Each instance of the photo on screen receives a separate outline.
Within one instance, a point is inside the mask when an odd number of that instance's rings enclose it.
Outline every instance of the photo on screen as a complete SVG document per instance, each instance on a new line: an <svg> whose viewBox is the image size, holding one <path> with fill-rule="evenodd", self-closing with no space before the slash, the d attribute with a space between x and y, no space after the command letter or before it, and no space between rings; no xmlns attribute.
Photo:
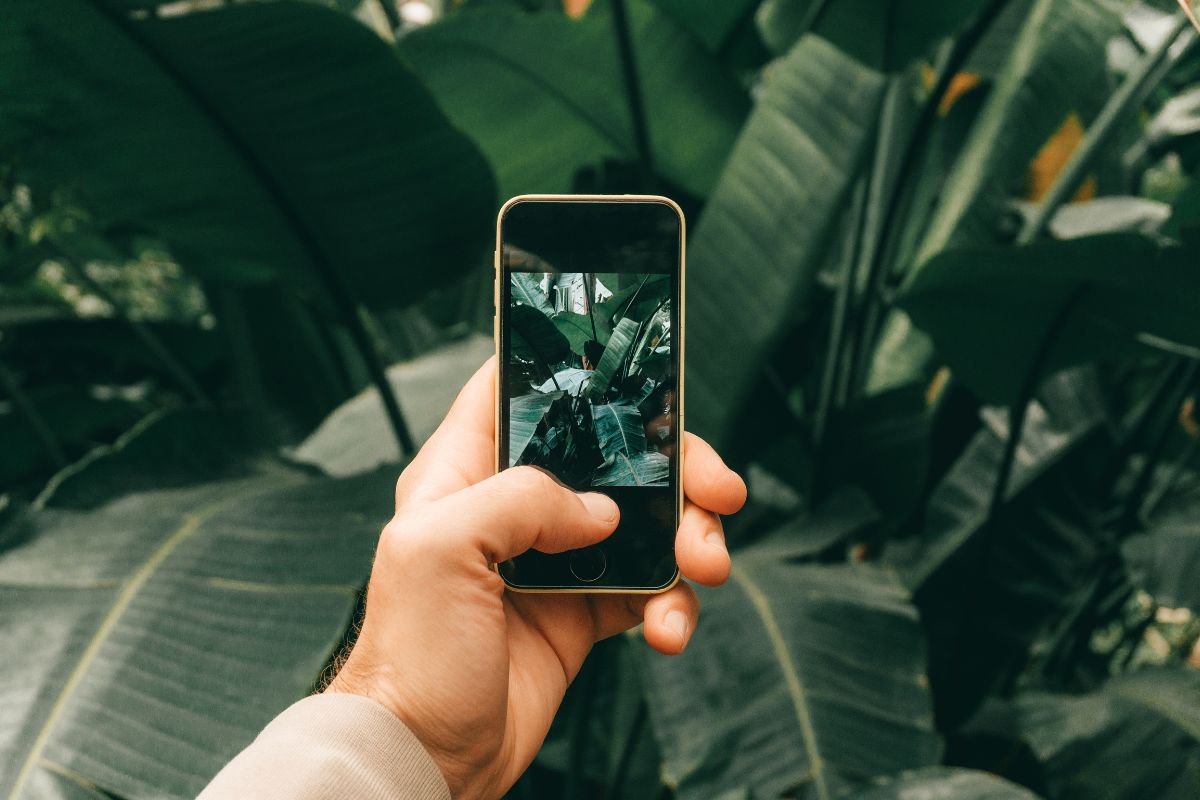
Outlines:
<svg viewBox="0 0 1200 800"><path fill-rule="evenodd" d="M658 273L515 272L510 273L508 326L509 436L509 464L542 466L573 488L612 486L668 486L676 441L674 415L675 402L671 352L672 342L671 276Z"/></svg>

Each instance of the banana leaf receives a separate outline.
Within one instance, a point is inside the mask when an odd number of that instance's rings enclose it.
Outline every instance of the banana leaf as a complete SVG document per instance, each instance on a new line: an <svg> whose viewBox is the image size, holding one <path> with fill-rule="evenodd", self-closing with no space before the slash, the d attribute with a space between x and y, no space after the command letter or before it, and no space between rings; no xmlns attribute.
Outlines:
<svg viewBox="0 0 1200 800"><path fill-rule="evenodd" d="M937 764L942 746L933 726L930 695L924 672L923 634L918 616L902 586L886 571L867 565L816 566L789 564L750 548L735 553L731 584L718 590L697 587L705 614L684 654L667 660L644 649L642 665L651 718L664 758L664 776L681 800L715 797L746 786L753 797L801 796L830 799L874 777Z"/></svg>
<svg viewBox="0 0 1200 800"><path fill-rule="evenodd" d="M594 342L600 347L606 346L611 334L611 321L600 312L594 315L573 313L564 311L550 317L556 328L567 338L572 352L578 356L587 356L588 343ZM596 326L593 330L593 320Z"/></svg>
<svg viewBox="0 0 1200 800"><path fill-rule="evenodd" d="M994 518L990 516L991 500L1007 436L1006 415L993 411L985 413L985 424L929 496L920 535L888 545L884 558L914 592L929 633L929 668L940 726L954 727L972 714L989 693L1011 682L1029 661L1031 647L1066 612L1074 597L1094 580L1107 538L1100 521L1107 497L1103 476L1089 466L1109 463L1115 448L1106 423L1104 401L1085 383L1085 371L1058 376L1043 389L1041 401L1031 406L1005 495Z"/></svg>
<svg viewBox="0 0 1200 800"><path fill-rule="evenodd" d="M704 288L689 294L687 311L690 360L686 366L689 428L723 447L741 426L742 409L779 337L808 301L831 234L844 215L847 192L858 178L857 168L874 127L883 92L883 77L816 36L806 36L764 72L760 96L689 242L688 286Z"/></svg>
<svg viewBox="0 0 1200 800"><path fill-rule="evenodd" d="M643 452L627 455L623 452L617 452L611 465L597 470L592 477L592 486L664 486L668 484L670 463L669 457L657 452Z"/></svg>
<svg viewBox="0 0 1200 800"><path fill-rule="evenodd" d="M997 221L1004 217L1012 186L1020 183L1039 150L1062 125L1069 110L1075 110L1086 122L1098 109L1098 99L1108 95L1104 65L1107 42L1122 31L1120 4L1097 3L1092 0L1036 0L1011 47L1005 66L996 77L983 108L939 194L938 202L910 270L918 272L931 257L951 247L995 242ZM871 365L867 388L871 392L926 379L933 371L932 345L920 330L915 330L903 311L893 311L885 322Z"/></svg>
<svg viewBox="0 0 1200 800"><path fill-rule="evenodd" d="M607 346L588 383L587 395L595 401L605 397L614 380L621 377L620 372L624 367L632 349L639 326L633 319L625 317L618 322L612 333Z"/></svg>
<svg viewBox="0 0 1200 800"><path fill-rule="evenodd" d="M313 3L284 2L241 4L169 18L135 16L102 0L11 0L0 33L0 148L15 155L20 177L40 198L69 185L71 199L91 213L96 229L149 230L167 243L181 264L207 279L248 283L285 282L319 302L342 284L365 303L380 307L406 305L475 264L486 248L496 195L486 161L466 137L453 128L417 78L376 35L353 19Z"/></svg>
<svg viewBox="0 0 1200 800"><path fill-rule="evenodd" d="M283 707L307 694L343 636L369 568L376 538L391 509L393 470L343 480L317 479L296 471L271 470L248 478L130 494L91 511L49 509L29 515L21 539L0 558L0 636L5 641L8 668L0 682L0 792L13 799L49 796L57 775L67 777L76 796L190 798Z"/></svg>
<svg viewBox="0 0 1200 800"><path fill-rule="evenodd" d="M611 462L621 453L630 456L647 451L643 419L636 406L621 402L593 405L592 410L596 434L601 452L607 462Z"/></svg>
<svg viewBox="0 0 1200 800"><path fill-rule="evenodd" d="M411 62L455 124L477 142L494 168L502 195L571 191L576 172L612 159L635 163L638 157L607 0L595 0L581 19L570 19L557 9L532 15L513 10L490 8L456 15L406 36L397 44L402 55ZM632 0L626 4L654 164L659 175L701 197L710 192L750 105L746 93L732 74L685 31L645 0Z"/></svg>
<svg viewBox="0 0 1200 800"><path fill-rule="evenodd" d="M630 318L639 323L657 307L669 291L670 276L663 274L647 274L641 276L639 280L626 285L614 292L613 296L595 305L593 309L598 319L606 320L609 328L614 327L621 318Z"/></svg>
<svg viewBox="0 0 1200 800"><path fill-rule="evenodd" d="M592 371L578 368L568 368L555 373L552 380L547 380L538 387L538 391L543 392L564 391L573 396L580 394L580 390L592 376Z"/></svg>
<svg viewBox="0 0 1200 800"><path fill-rule="evenodd" d="M969 727L974 732L1015 739L1028 745L1040 762L1049 793L1057 800L1121 800L1132 797L1152 797L1158 800L1190 800L1200 795L1200 671L1181 667L1150 668L1114 677L1095 691L1078 695L1035 691L1024 693L1011 703L993 703Z"/></svg>
<svg viewBox="0 0 1200 800"><path fill-rule="evenodd" d="M958 0L954 2L932 3L920 0L777 0L766 0L755 15L764 41L775 53L785 52L801 34L811 32L821 36L875 69L898 71L929 51L938 41L964 27L985 4L984 0Z"/></svg>
<svg viewBox="0 0 1200 800"><path fill-rule="evenodd" d="M1200 296L1200 270L1195 269L1200 248L1161 247L1152 240L1135 234L1111 234L1011 248L975 248L952 250L930 260L915 277L899 302L921 329L931 337L939 354L956 376L988 402L1010 405L1018 400L1026 382L1073 365L1095 361L1103 356L1127 354L1139 344L1200 355L1200 321L1196 298Z"/></svg>
<svg viewBox="0 0 1200 800"><path fill-rule="evenodd" d="M729 44L737 29L752 12L758 0L652 0L654 4L668 14L683 27L687 29L711 51L720 52Z"/></svg>
<svg viewBox="0 0 1200 800"><path fill-rule="evenodd" d="M541 288L539 277L536 273L510 272L510 290L513 300L521 304L538 310L548 316L554 313L554 309L547 295Z"/></svg>
<svg viewBox="0 0 1200 800"><path fill-rule="evenodd" d="M516 465L536 433L539 425L555 401L564 396L566 392L533 393L509 399L509 458L510 466Z"/></svg>
<svg viewBox="0 0 1200 800"><path fill-rule="evenodd" d="M1038 796L1023 787L986 772L946 767L935 767L912 771L895 778L885 779L869 790L849 795L848 800L934 800L1038 800Z"/></svg>
<svg viewBox="0 0 1200 800"><path fill-rule="evenodd" d="M533 307L522 305L510 307L508 314L509 326L509 345L512 353L521 358L535 362L541 367L552 374L555 367L569 358L571 353L569 342L562 334L547 315Z"/></svg>

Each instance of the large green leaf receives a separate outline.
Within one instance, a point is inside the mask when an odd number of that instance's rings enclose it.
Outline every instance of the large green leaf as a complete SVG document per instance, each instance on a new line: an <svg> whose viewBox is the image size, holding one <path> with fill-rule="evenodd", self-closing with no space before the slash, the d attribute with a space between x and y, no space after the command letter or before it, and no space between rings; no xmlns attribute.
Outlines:
<svg viewBox="0 0 1200 800"><path fill-rule="evenodd" d="M510 289L513 300L519 304L533 308L542 312L547 315L552 314L554 310L547 295L541 288L539 279L534 273L511 272Z"/></svg>
<svg viewBox="0 0 1200 800"><path fill-rule="evenodd" d="M0 628L7 654L0 728L0 791L12 798L45 796L46 775L55 772L121 797L190 798L283 707L305 694L343 635L367 571L378 530L390 512L392 473L377 473L346 480L314 479L279 471L246 479L129 495L91 512L47 510L34 515L27 537L0 559Z"/></svg>
<svg viewBox="0 0 1200 800"><path fill-rule="evenodd" d="M1036 691L1020 695L1014 703L989 707L971 727L984 732L1014 737L1026 743L1041 762L1048 789L1056 800L1121 800L1138 797L1166 800L1189 800L1200 795L1200 670L1155 668L1115 677L1091 693L1076 696Z"/></svg>
<svg viewBox="0 0 1200 800"><path fill-rule="evenodd" d="M651 451L632 454L621 452L616 453L611 465L596 471L593 476L591 486L667 486L669 477L670 460L665 454Z"/></svg>
<svg viewBox="0 0 1200 800"><path fill-rule="evenodd" d="M844 213L844 203L882 98L883 79L820 38L808 36L766 70L761 95L689 243L688 350L688 427L721 445L737 426L741 408L784 326L807 301L829 237Z"/></svg>
<svg viewBox="0 0 1200 800"><path fill-rule="evenodd" d="M1105 50L1109 38L1121 32L1120 3L1105 3L1092 0L1038 0L1030 11L1008 57L1004 70L998 75L960 157L947 180L918 257L918 264L949 246L990 241L1013 185L1022 179L1030 162L1072 110L1089 117L1097 95L1106 97L1108 85L1104 74Z"/></svg>
<svg viewBox="0 0 1200 800"><path fill-rule="evenodd" d="M530 306L520 305L511 307L508 312L510 348L515 355L538 362L540 366L553 370L556 365L566 360L571 354L569 342L546 314Z"/></svg>
<svg viewBox="0 0 1200 800"><path fill-rule="evenodd" d="M850 796L854 800L1037 800L1037 796L1026 789L985 772L941 767L934 767L910 772L895 778L886 779L870 789Z"/></svg>
<svg viewBox="0 0 1200 800"><path fill-rule="evenodd" d="M930 670L940 727L952 727L970 715L988 694L1015 677L1028 660L1030 647L1063 613L1074 594L1089 586L1108 541L1098 518L1108 500L1100 470L1087 467L1108 463L1114 447L1105 432L1102 401L1089 390L1085 375L1068 373L1049 383L1040 401L1031 406L1003 501L994 517L990 516L992 498L1008 432L1004 413L991 410L985 414L985 425L930 495L918 536L889 545L885 559L915 593L930 642Z"/></svg>
<svg viewBox="0 0 1200 800"><path fill-rule="evenodd" d="M578 356L586 355L586 343L594 341L601 347L606 346L611 330L610 323L604 315L598 313L594 315L576 313L564 311L554 315L550 320L567 339L574 354Z"/></svg>
<svg viewBox="0 0 1200 800"><path fill-rule="evenodd" d="M350 18L314 4L285 2L243 4L171 19L133 18L100 0L16 0L7 4L0 42L0 146L17 154L21 178L42 194L63 187L94 216L96 226L152 229L187 267L209 278L244 281L284 279L321 298L336 275L363 301L379 306L410 304L426 288L474 264L486 246L495 197L486 163L466 138L452 128L419 81L381 40Z"/></svg>
<svg viewBox="0 0 1200 800"><path fill-rule="evenodd" d="M1196 314L1200 283L1196 252L1177 247L1159 247L1152 241L1133 234L1115 234L1010 248L952 250L929 261L915 278L899 303L932 339L940 356L960 379L988 401L1006 404L1016 403L1029 376L1036 368L1038 377L1068 366L1091 361L1139 342L1167 347L1182 345L1200 349L1200 314Z"/></svg>
<svg viewBox="0 0 1200 800"><path fill-rule="evenodd" d="M719 51L729 44L730 39L753 12L758 0L651 0L654 4L670 15L676 21L691 32L710 50Z"/></svg>
<svg viewBox="0 0 1200 800"><path fill-rule="evenodd" d="M823 36L865 63L879 69L893 70L902 68L918 57L926 54L933 44L964 26L985 4L984 0L957 0L953 2L931 3L926 0L766 0L758 11L757 20L765 43L776 53L786 51L801 34L811 31ZM819 7L820 11L813 26L814 14Z"/></svg>
<svg viewBox="0 0 1200 800"><path fill-rule="evenodd" d="M509 399L509 454L510 466L516 464L534 436L539 425L552 405L565 394L561 391L542 393L533 393Z"/></svg>
<svg viewBox="0 0 1200 800"><path fill-rule="evenodd" d="M634 340L640 325L629 317L624 317L616 325L590 379L586 390L589 396L596 399L603 398L625 363L634 345Z"/></svg>
<svg viewBox="0 0 1200 800"><path fill-rule="evenodd" d="M615 402L615 403L592 405L594 425L600 449L606 460L614 459L620 452L630 456L646 451L645 431L642 417L637 408L627 403Z"/></svg>
<svg viewBox="0 0 1200 800"><path fill-rule="evenodd" d="M612 158L635 162L637 154L608 3L599 0L577 21L557 12L530 15L489 9L454 16L402 38L399 49L415 66L451 119L477 142L494 167L502 194L570 191L577 170ZM749 106L745 93L733 77L695 40L645 0L628 2L633 41L656 171L670 181L700 196L709 193Z"/></svg>
<svg viewBox="0 0 1200 800"><path fill-rule="evenodd" d="M886 572L869 566L817 566L789 564L745 550L735 553L731 585L719 590L698 589L705 613L685 653L669 659L646 653L643 664L651 717L665 759L664 776L681 800L716 797L746 787L754 797L809 796L826 800L848 786L876 776L936 764L941 746L934 730L924 670L923 636L917 614L897 581Z"/></svg>
<svg viewBox="0 0 1200 800"><path fill-rule="evenodd" d="M997 237L997 221L1004 217L1007 201L1018 190L1031 161L1072 110L1087 118L1093 110L1095 98L1106 96L1105 55L1107 41L1121 31L1119 5L1083 0L1036 0L1012 46L1004 67L996 77L983 108L939 194L939 200L912 267L917 270L934 255L950 247L994 242ZM871 366L868 388L872 391L913 381L926 375L931 369L933 352L928 340L911 326L903 312L893 312L887 320Z"/></svg>

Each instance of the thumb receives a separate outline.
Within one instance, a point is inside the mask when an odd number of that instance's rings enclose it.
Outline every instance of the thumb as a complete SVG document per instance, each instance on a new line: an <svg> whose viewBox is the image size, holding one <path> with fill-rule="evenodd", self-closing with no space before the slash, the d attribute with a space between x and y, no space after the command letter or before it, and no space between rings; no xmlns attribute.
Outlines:
<svg viewBox="0 0 1200 800"><path fill-rule="evenodd" d="M619 517L617 503L607 496L597 492L577 493L567 488L545 471L529 466L508 469L435 502L426 509L436 515L435 523L439 536L454 537L479 550L493 563L505 561L531 549L547 553L556 553L588 546L604 539L615 530Z"/></svg>

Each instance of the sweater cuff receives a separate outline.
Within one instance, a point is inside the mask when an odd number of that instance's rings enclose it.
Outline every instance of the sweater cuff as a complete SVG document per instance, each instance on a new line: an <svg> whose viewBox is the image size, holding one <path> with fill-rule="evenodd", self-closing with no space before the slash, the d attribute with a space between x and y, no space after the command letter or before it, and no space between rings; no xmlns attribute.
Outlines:
<svg viewBox="0 0 1200 800"><path fill-rule="evenodd" d="M438 766L411 730L389 710L370 699L357 695L333 693L311 696L296 703L277 716L241 754L228 764L201 794L199 800L254 797L266 800L320 800L352 797L367 800L450 800L450 792Z"/></svg>

